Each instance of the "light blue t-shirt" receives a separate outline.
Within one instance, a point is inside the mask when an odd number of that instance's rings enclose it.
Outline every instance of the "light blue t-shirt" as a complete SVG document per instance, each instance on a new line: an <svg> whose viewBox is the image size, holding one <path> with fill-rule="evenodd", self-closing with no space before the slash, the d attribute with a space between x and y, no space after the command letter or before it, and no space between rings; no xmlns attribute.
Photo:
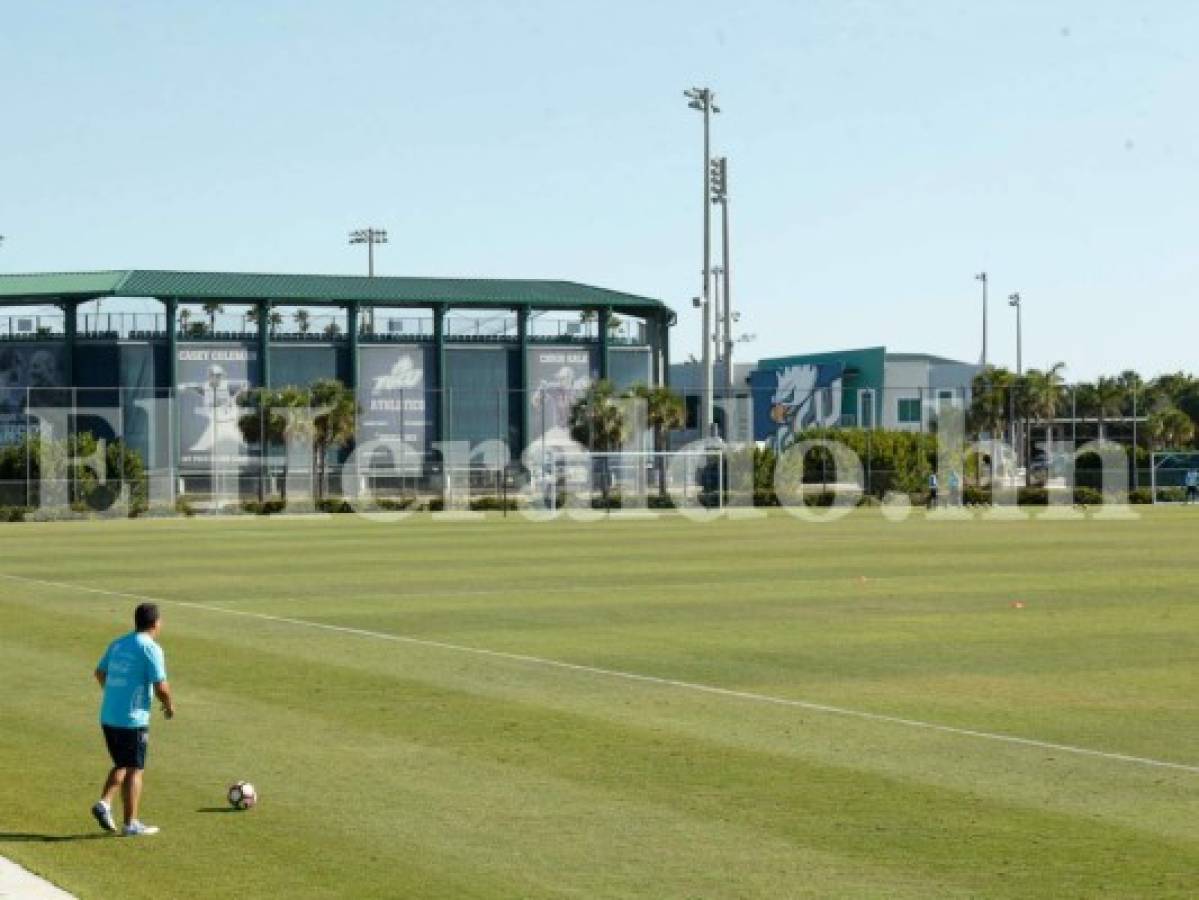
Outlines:
<svg viewBox="0 0 1199 900"><path fill-rule="evenodd" d="M158 644L146 634L134 631L110 643L96 668L107 674L100 714L101 724L117 727L130 728L148 727L150 719L152 689L154 685L167 679L164 654Z"/></svg>

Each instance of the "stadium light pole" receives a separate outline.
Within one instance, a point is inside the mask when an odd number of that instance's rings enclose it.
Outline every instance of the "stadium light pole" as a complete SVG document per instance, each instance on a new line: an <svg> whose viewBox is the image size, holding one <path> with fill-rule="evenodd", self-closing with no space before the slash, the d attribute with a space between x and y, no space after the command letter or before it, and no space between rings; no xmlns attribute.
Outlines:
<svg viewBox="0 0 1199 900"><path fill-rule="evenodd" d="M1022 362L1022 335L1021 296L1019 292L1014 292L1009 297L1009 306L1016 308L1016 335L1017 365L1017 375L1023 375Z"/></svg>
<svg viewBox="0 0 1199 900"><path fill-rule="evenodd" d="M730 245L727 156L712 161L710 168L711 202L721 207L722 221L722 258L720 269L721 304L718 308L717 342L723 359L724 369L724 388L730 393L733 386L733 340L731 331L733 318L730 283ZM721 347L721 331L723 327L723 335Z"/></svg>
<svg viewBox="0 0 1199 900"><path fill-rule="evenodd" d="M984 369L988 364L988 276L986 270L975 275L975 279L981 283L982 287L982 341L981 364Z"/></svg>
<svg viewBox="0 0 1199 900"><path fill-rule="evenodd" d="M688 101L688 107L703 114L703 161L702 178L703 200L703 259L701 295L706 315L702 347L703 351L704 387L702 432L705 439L711 436L713 420L713 399L712 340L710 328L710 316L707 312L710 295L710 265L711 219L709 196L709 172L711 163L710 142L710 121L712 115L720 113L720 109L715 103L715 94L709 87L693 87L683 92Z"/></svg>
<svg viewBox="0 0 1199 900"><path fill-rule="evenodd" d="M388 243L387 230L371 227L352 230L349 235L349 245L366 244L368 248L368 277L374 277L374 245ZM374 307L370 306L368 310L369 327L373 333L375 324Z"/></svg>

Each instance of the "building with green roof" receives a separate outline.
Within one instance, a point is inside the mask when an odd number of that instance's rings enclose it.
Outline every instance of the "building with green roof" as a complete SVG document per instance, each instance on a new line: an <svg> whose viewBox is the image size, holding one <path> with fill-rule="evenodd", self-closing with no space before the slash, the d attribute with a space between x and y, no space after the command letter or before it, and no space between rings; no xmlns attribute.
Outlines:
<svg viewBox="0 0 1199 900"><path fill-rule="evenodd" d="M308 384L333 377L356 389L368 437L405 437L429 452L438 441L503 441L515 459L522 448L552 430L559 439L566 424L563 397L575 395L594 379L607 378L621 387L664 384L669 364L669 330L676 316L661 300L569 281L549 280L394 277L138 270L0 274L0 442L17 438L29 428L29 409L71 392L74 405L120 405L127 417L138 418L137 405L148 397L174 397L172 419L180 466L202 466L220 454L216 412L193 409L223 378L222 403L250 388ZM205 413L211 420L205 451L203 428L192 420Z"/></svg>

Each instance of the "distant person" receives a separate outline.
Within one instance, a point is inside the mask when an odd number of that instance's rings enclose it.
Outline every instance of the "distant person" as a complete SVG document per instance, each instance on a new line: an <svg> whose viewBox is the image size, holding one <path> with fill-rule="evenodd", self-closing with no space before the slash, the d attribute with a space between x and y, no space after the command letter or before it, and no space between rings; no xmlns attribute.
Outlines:
<svg viewBox="0 0 1199 900"><path fill-rule="evenodd" d="M100 721L113 766L104 785L101 798L92 808L92 814L103 829L109 832L117 831L112 815L112 805L118 790L122 790L124 813L123 835L128 837L154 835L160 829L143 824L137 817L147 750L152 693L160 700L165 717L170 720L174 714L174 705L166 673L164 653L156 641L162 625L157 604L143 603L136 608L134 615L135 630L114 641L109 645L97 666L95 676L103 690Z"/></svg>
<svg viewBox="0 0 1199 900"><path fill-rule="evenodd" d="M933 509L937 507L938 503L938 479L936 473L932 472L929 476L928 483L929 494L928 505L928 509Z"/></svg>
<svg viewBox="0 0 1199 900"><path fill-rule="evenodd" d="M961 480L959 475L956 470L951 470L948 481L949 493L949 504L953 506L957 506L961 505Z"/></svg>
<svg viewBox="0 0 1199 900"><path fill-rule="evenodd" d="M1189 504L1199 501L1199 470L1192 468L1187 473L1185 477L1186 494L1186 498L1185 502Z"/></svg>

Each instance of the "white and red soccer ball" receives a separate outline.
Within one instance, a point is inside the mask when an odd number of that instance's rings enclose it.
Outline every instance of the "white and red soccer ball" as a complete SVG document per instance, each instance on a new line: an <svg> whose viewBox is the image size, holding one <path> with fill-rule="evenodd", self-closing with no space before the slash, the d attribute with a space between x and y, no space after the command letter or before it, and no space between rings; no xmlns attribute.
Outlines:
<svg viewBox="0 0 1199 900"><path fill-rule="evenodd" d="M242 781L234 784L228 789L227 797L230 804L234 809L247 810L255 806L258 801L258 795L256 789L251 783Z"/></svg>

